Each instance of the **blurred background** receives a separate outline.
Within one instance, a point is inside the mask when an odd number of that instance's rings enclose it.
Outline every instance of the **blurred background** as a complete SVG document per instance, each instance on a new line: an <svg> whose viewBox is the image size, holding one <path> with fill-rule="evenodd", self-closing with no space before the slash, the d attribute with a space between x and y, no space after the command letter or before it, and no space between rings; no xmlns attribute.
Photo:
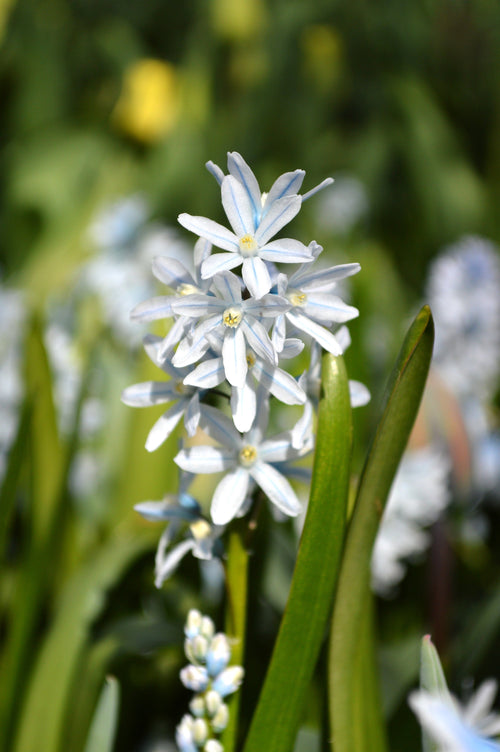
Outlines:
<svg viewBox="0 0 500 752"><path fill-rule="evenodd" d="M317 0L141 0L0 0L0 486L0 639L0 752L81 751L105 672L113 672L121 682L121 710L116 750L166 750L189 697L178 683L182 623L189 606L202 607L221 621L221 582L188 559L160 592L153 587L154 553L161 530L138 517L132 505L176 489L177 435L152 456L143 447L157 410L134 411L120 403L120 393L129 383L159 376L140 348L146 329L128 319L130 308L159 291L150 270L152 257L163 254L189 260L193 238L176 224L182 211L224 221L217 184L203 166L210 159L226 170L226 151L240 151L266 191L280 172L306 169L305 192L328 175L335 185L308 201L293 226L293 236L321 243L329 264L359 260L363 269L345 292L362 313L350 328L353 343L346 356L351 377L369 385L372 403L356 413L355 473L359 473L386 379L408 323L422 302L444 299L443 330L478 342L492 356L470 373L463 364L473 358L464 339L451 367L443 364L415 445L438 442L447 459L447 498L426 521L435 525L405 581L378 603L385 699L394 748L419 749L418 729L405 704L406 691L416 682L419 638L431 628L457 687L467 689L470 676L500 675L500 658L494 648L500 617L498 380L500 275L496 245L500 239L500 5L493 0L429 0L419 3ZM247 680L244 720L250 716L285 600L297 540L291 526L263 526L262 555L253 559L254 599L249 641L258 656ZM447 273L435 260L464 248L474 261L448 299ZM322 706L320 675L305 716L305 750L321 749L317 728ZM484 318L471 329L469 315L488 298ZM479 246L485 266L478 278L475 250ZM489 382L475 389L486 368ZM481 326L493 329L483 341ZM472 300L470 279L479 289Z"/></svg>

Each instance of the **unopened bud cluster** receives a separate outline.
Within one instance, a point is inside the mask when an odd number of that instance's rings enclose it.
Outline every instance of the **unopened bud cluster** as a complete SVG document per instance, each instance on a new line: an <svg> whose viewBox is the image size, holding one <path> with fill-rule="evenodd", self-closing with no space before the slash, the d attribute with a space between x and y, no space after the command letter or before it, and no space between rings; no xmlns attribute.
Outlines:
<svg viewBox="0 0 500 752"><path fill-rule="evenodd" d="M222 752L223 746L217 738L226 728L229 718L229 710L223 699L239 689L244 673L243 668L239 666L228 666L231 654L228 637L222 633L216 633L213 621L194 609L189 612L185 627L185 653L190 663L179 672L182 683L195 694L189 705L190 712L183 717L176 730L176 741L181 752Z"/></svg>

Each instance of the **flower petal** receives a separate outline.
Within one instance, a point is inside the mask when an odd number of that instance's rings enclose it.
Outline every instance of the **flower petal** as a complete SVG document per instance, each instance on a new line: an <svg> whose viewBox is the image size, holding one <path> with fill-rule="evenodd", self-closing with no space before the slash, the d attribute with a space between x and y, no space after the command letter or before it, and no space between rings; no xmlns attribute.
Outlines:
<svg viewBox="0 0 500 752"><path fill-rule="evenodd" d="M219 385L225 379L225 375L222 357L206 360L201 363L190 373L184 378L184 384L194 386L203 389L211 389Z"/></svg>
<svg viewBox="0 0 500 752"><path fill-rule="evenodd" d="M281 402L291 405L296 404L304 404L306 400L306 394L295 379L287 372L277 367L274 367L263 361L258 361L252 370L253 374L262 385Z"/></svg>
<svg viewBox="0 0 500 752"><path fill-rule="evenodd" d="M301 505L294 491L289 483L283 475L270 465L264 462L258 462L248 469L252 477L272 502L284 513L290 516L297 516L301 510Z"/></svg>
<svg viewBox="0 0 500 752"><path fill-rule="evenodd" d="M192 276L182 263L176 259L163 256L156 256L152 262L152 270L155 277L164 284L175 289L181 284L195 284Z"/></svg>
<svg viewBox="0 0 500 752"><path fill-rule="evenodd" d="M353 408L366 405L371 400L371 395L369 391L365 385L358 381L353 380L349 380L349 388L351 405Z"/></svg>
<svg viewBox="0 0 500 752"><path fill-rule="evenodd" d="M198 392L196 392L190 400L189 400L185 414L184 423L188 436L192 437L195 435L200 419L200 401Z"/></svg>
<svg viewBox="0 0 500 752"><path fill-rule="evenodd" d="M176 296L157 296L142 302L133 308L130 314L130 319L138 321L151 321L173 316L173 312L171 307L171 303L176 300Z"/></svg>
<svg viewBox="0 0 500 752"><path fill-rule="evenodd" d="M196 318L218 312L222 313L225 307L223 302L213 296L201 294L190 294L177 298L172 304L172 309L176 314L189 317Z"/></svg>
<svg viewBox="0 0 500 752"><path fill-rule="evenodd" d="M228 271L220 273L213 279L213 287L221 296L225 302L230 302L236 304L241 304L242 298L242 285L241 280L238 276Z"/></svg>
<svg viewBox="0 0 500 752"><path fill-rule="evenodd" d="M243 386L248 368L246 357L245 339L241 325L233 329L228 328L225 334L222 350L222 355L226 377L229 382L232 386Z"/></svg>
<svg viewBox="0 0 500 752"><path fill-rule="evenodd" d="M241 264L242 258L239 252L225 253L217 253L209 256L201 263L201 276L204 280L209 279L218 273L230 270Z"/></svg>
<svg viewBox="0 0 500 752"><path fill-rule="evenodd" d="M297 453L293 448L291 442L291 434L289 430L263 442L259 446L259 458L264 462L282 462L298 456Z"/></svg>
<svg viewBox="0 0 500 752"><path fill-rule="evenodd" d="M238 179L247 192L249 199L251 203L255 222L259 222L262 210L261 199L261 191L257 180L253 172L241 155L237 152L229 152L227 161L228 169L231 175Z"/></svg>
<svg viewBox="0 0 500 752"><path fill-rule="evenodd" d="M345 303L338 297L328 293L318 292L314 292L307 296L307 300L303 308L306 314L312 318L327 323L343 323L359 316L359 310L356 308ZM172 308L175 310L173 304Z"/></svg>
<svg viewBox="0 0 500 752"><path fill-rule="evenodd" d="M234 424L238 431L245 433L249 431L254 421L256 413L256 392L253 386L249 382L248 375L243 387L233 387L231 393L231 407Z"/></svg>
<svg viewBox="0 0 500 752"><path fill-rule="evenodd" d="M266 214L262 219L255 233L255 239L259 246L265 245L268 241L296 216L300 210L301 206L301 197L296 195L290 196L287 195L280 199L275 200L270 206Z"/></svg>
<svg viewBox="0 0 500 752"><path fill-rule="evenodd" d="M265 216L273 203L277 200L285 196L294 195L298 194L305 175L305 171L300 169L295 170L295 171L282 174L273 184L266 197L263 210L261 215Z"/></svg>
<svg viewBox="0 0 500 752"><path fill-rule="evenodd" d="M179 394L175 391L176 384L170 381L159 382L149 381L132 385L123 390L121 397L122 402L130 406L137 407L145 407L168 402L179 399Z"/></svg>
<svg viewBox="0 0 500 752"><path fill-rule="evenodd" d="M151 452L155 450L165 441L175 428L179 422L187 406L186 400L181 400L173 405L156 421L149 433L146 442L145 447L147 451Z"/></svg>
<svg viewBox="0 0 500 752"><path fill-rule="evenodd" d="M316 290L317 291L331 289L339 280L344 279L359 272L361 267L358 262L334 266L326 269L317 269L306 266L299 270L290 277L289 283L291 287L298 287L305 292Z"/></svg>
<svg viewBox="0 0 500 752"><path fill-rule="evenodd" d="M225 525L235 517L245 500L249 484L249 472L244 468L239 467L234 471L226 475L220 482L216 488L212 499L211 508L211 515L213 522L217 525Z"/></svg>
<svg viewBox="0 0 500 752"><path fill-rule="evenodd" d="M227 217L236 236L241 237L248 234L253 236L255 231L254 217L254 213L250 197L243 185L232 175L227 175L222 182L221 191L222 203Z"/></svg>
<svg viewBox="0 0 500 752"><path fill-rule="evenodd" d="M242 276L246 286L252 296L258 299L270 291L272 284L268 269L264 261L256 256L248 257L243 260L242 272Z"/></svg>
<svg viewBox="0 0 500 752"><path fill-rule="evenodd" d="M239 244L238 239L235 234L223 226L216 222L207 218L199 216L193 216L186 213L178 215L178 220L180 224L197 235L206 239L218 247L228 251L235 251L239 252Z"/></svg>
<svg viewBox="0 0 500 752"><path fill-rule="evenodd" d="M174 459L177 465L182 469L192 473L209 474L224 471L234 466L235 462L235 456L233 451L210 446L195 446L190 448L181 450Z"/></svg>
<svg viewBox="0 0 500 752"><path fill-rule="evenodd" d="M246 316L242 321L240 326L251 349L259 356L274 364L277 364L277 356L272 343L263 325L252 316Z"/></svg>
<svg viewBox="0 0 500 752"><path fill-rule="evenodd" d="M172 364L178 368L190 365L198 360L205 353L209 346L209 343L206 338L206 334L221 323L222 316L217 314L202 321L194 330L191 336L182 339L172 359Z"/></svg>
<svg viewBox="0 0 500 752"><path fill-rule="evenodd" d="M302 314L294 312L287 312L286 316L291 323L297 328L305 332L315 339L324 349L336 356L343 353L334 335L322 326L312 321Z"/></svg>
<svg viewBox="0 0 500 752"><path fill-rule="evenodd" d="M219 410L210 406L203 405L201 409L202 413L200 424L202 428L208 435L234 452L237 451L241 443L241 438L235 428L232 421Z"/></svg>
<svg viewBox="0 0 500 752"><path fill-rule="evenodd" d="M303 263L313 261L309 248L297 240L287 238L285 239L274 239L267 244L260 247L259 252L260 257L267 261L286 263Z"/></svg>
<svg viewBox="0 0 500 752"><path fill-rule="evenodd" d="M188 552L194 548L195 544L194 540L190 539L181 542L170 551L167 555L161 556L157 556L155 570L155 587L160 588L166 579L171 576L178 566L180 562Z"/></svg>

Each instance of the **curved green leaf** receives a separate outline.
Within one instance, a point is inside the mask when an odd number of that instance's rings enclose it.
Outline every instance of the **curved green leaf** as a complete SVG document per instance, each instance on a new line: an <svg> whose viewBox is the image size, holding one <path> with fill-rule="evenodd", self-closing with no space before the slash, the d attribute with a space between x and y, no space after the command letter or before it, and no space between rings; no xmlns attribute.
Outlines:
<svg viewBox="0 0 500 752"><path fill-rule="evenodd" d="M349 477L352 436L351 414L347 378L343 359L327 355L323 359L323 394L319 408L317 441L310 500L288 601L265 682L244 749L247 752L286 752L291 749L301 720L301 708L317 659L331 606L337 576L344 533Z"/></svg>
<svg viewBox="0 0 500 752"><path fill-rule="evenodd" d="M416 416L422 395L431 359L434 333L430 309L426 306L419 313L408 332L389 382L384 409L365 463L347 536L334 609L330 644L329 667L330 698L329 703L331 730L335 752L350 752L354 750L369 749L375 752L384 750L386 746L378 689L373 642L373 632L370 628L371 617L370 564L372 549L387 497ZM372 687L368 694L366 686Z"/></svg>
<svg viewBox="0 0 500 752"><path fill-rule="evenodd" d="M89 734L85 748L85 752L111 752L113 746L116 729L119 706L119 686L117 680L113 677L108 677L100 697L92 722Z"/></svg>

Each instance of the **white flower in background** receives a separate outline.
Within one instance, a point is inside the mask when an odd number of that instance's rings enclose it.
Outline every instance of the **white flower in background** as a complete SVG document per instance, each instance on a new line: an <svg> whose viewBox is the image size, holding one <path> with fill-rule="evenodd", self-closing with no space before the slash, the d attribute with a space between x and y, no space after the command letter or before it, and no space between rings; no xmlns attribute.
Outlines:
<svg viewBox="0 0 500 752"><path fill-rule="evenodd" d="M7 461L7 454L15 437L18 426L19 412L20 405L23 395L21 368L22 344L27 313L22 293L18 290L0 284L0 483L3 478Z"/></svg>
<svg viewBox="0 0 500 752"><path fill-rule="evenodd" d="M297 195L305 173L300 170L282 175L275 182L267 195L263 195L254 174L240 155L235 152L228 155L229 175L224 176L219 168L212 164L212 171L220 181L222 204L233 231L207 218L181 214L177 220L187 229L208 240L215 246L227 252L213 255L204 261L202 268L202 276L207 279L219 272L232 269L242 264L242 276L246 286L253 297L260 298L271 290L272 283L270 273L266 262L281 263L300 263L313 261L310 251L302 242L292 239L271 239L299 213L304 196Z"/></svg>
<svg viewBox="0 0 500 752"><path fill-rule="evenodd" d="M500 259L497 248L488 240L478 237L466 237L447 249L431 263L427 291L427 296L436 323L436 340L433 363L449 387L460 397L474 394L487 400L492 397L497 387L500 373Z"/></svg>
<svg viewBox="0 0 500 752"><path fill-rule="evenodd" d="M372 587L379 595L389 595L394 587L404 576L406 569L406 560L411 559L425 551L429 543L429 535L425 528L435 522L450 500L450 491L448 485L449 469L449 460L442 452L432 447L422 449L407 451L403 457L389 495L375 543L372 558Z"/></svg>
<svg viewBox="0 0 500 752"><path fill-rule="evenodd" d="M356 177L349 175L338 175L331 191L325 192L318 200L315 214L317 224L321 229L335 234L346 235L359 222L367 215L370 207L367 192L363 183Z"/></svg>
<svg viewBox="0 0 500 752"><path fill-rule="evenodd" d="M497 691L497 684L493 679L484 682L472 696L466 704L461 704L451 694L433 693L423 690L413 692L409 698L409 704L417 716L422 726L438 746L439 752L500 752L500 744L490 738L500 734L500 715L491 711L491 706Z"/></svg>
<svg viewBox="0 0 500 752"><path fill-rule="evenodd" d="M269 439L264 439L268 418L268 408L265 402L259 405L256 424L250 431L242 435L235 429L232 421L215 408L203 407L199 426L220 444L220 446L196 446L181 450L175 458L175 462L184 470L191 473L213 473L227 471L215 490L211 505L211 517L215 524L224 525L239 514L246 501L252 481L257 484L277 508L288 516L295 516L300 512L301 506L296 494L287 480L272 464L303 456L304 448L296 449L292 444L292 432L284 432Z"/></svg>
<svg viewBox="0 0 500 752"><path fill-rule="evenodd" d="M104 319L118 340L130 345L140 346L143 334L130 320L130 310L143 300L152 296L155 291L151 275L151 263L156 256L165 253L179 260L188 261L192 251L179 237L175 230L156 223L146 222L150 212L144 197L135 195L118 200L99 214L90 229L90 237L98 252L80 269L77 289L80 295L95 294L99 299Z"/></svg>
<svg viewBox="0 0 500 752"><path fill-rule="evenodd" d="M436 325L436 340L433 365L448 388L458 400L466 428L472 457L472 491L480 493L497 493L500 476L500 444L495 438L495 428L490 411L490 404L498 388L500 380L500 258L497 247L488 240L478 237L465 237L444 251L431 265L427 290Z"/></svg>

